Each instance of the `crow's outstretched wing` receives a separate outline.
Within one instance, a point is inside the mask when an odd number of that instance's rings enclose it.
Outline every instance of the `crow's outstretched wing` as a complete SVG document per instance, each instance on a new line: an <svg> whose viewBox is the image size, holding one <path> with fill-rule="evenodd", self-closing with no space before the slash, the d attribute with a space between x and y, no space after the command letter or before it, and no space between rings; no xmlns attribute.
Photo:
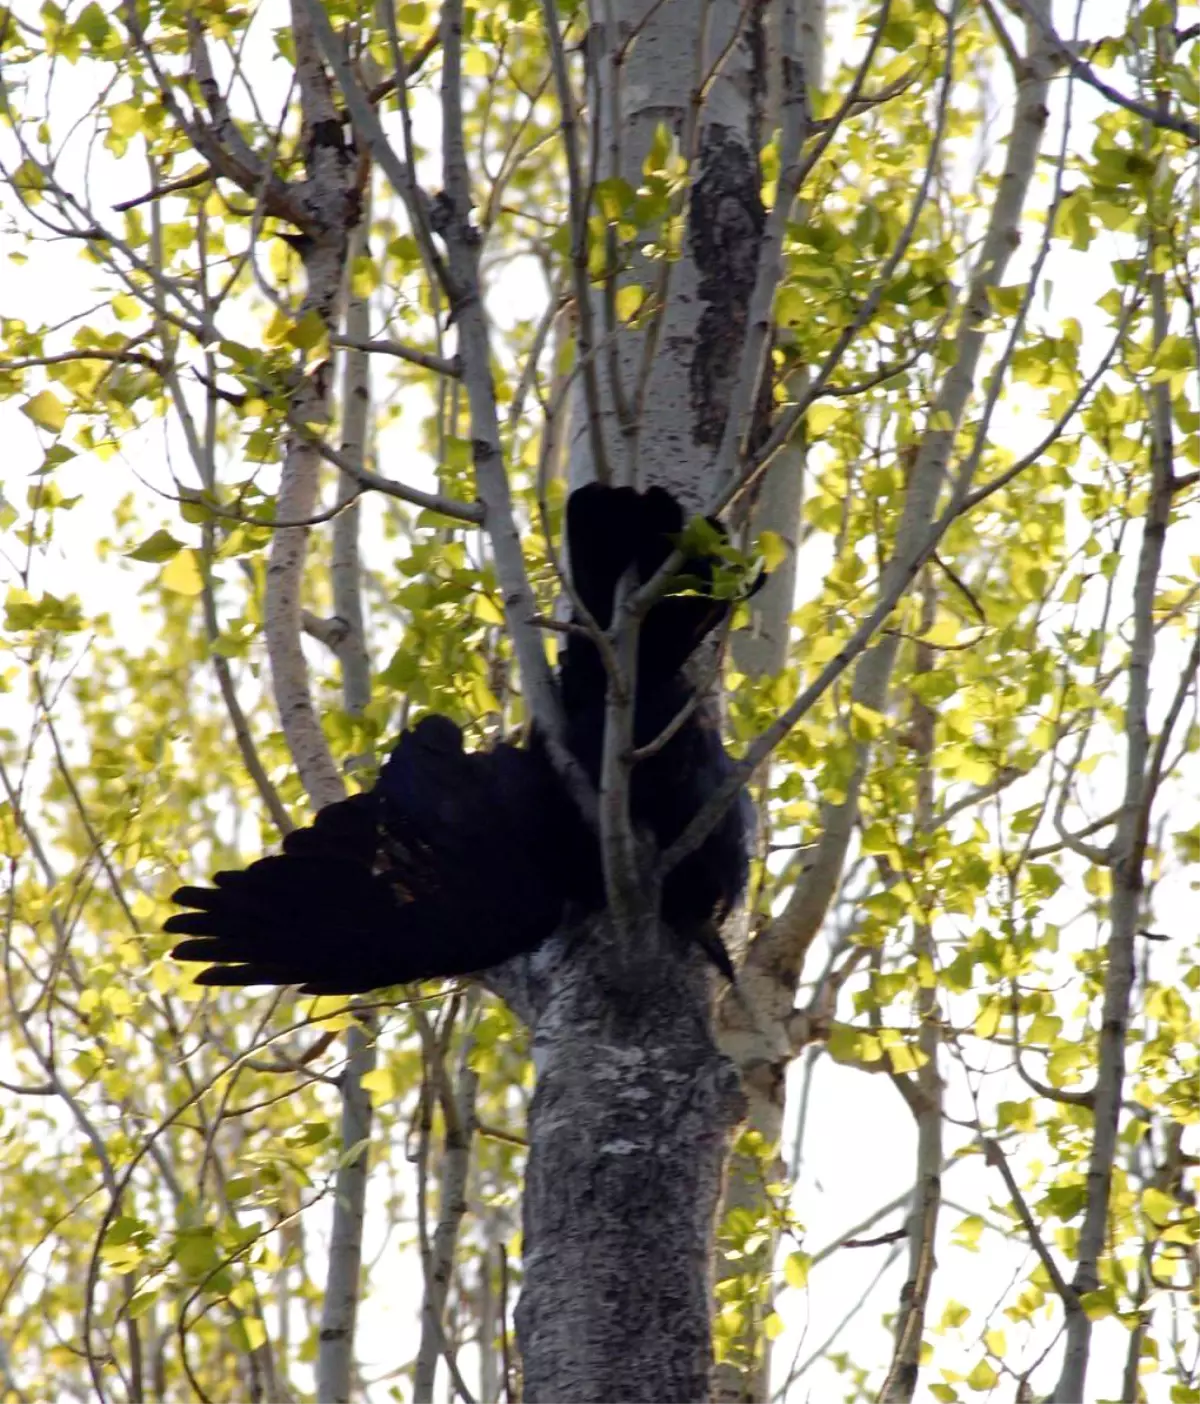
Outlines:
<svg viewBox="0 0 1200 1404"><path fill-rule="evenodd" d="M459 729L445 717L429 716L401 737L372 791L325 808L311 826L286 836L283 853L260 860L243 871L217 873L212 888L181 887L172 899L189 910L169 918L164 930L187 938L172 950L177 959L211 962L196 979L206 985L296 984L313 994L355 994L393 983L479 971L537 946L555 931L573 872L580 861L582 822L574 813L541 750L520 750L505 743L488 752L464 753Z"/></svg>

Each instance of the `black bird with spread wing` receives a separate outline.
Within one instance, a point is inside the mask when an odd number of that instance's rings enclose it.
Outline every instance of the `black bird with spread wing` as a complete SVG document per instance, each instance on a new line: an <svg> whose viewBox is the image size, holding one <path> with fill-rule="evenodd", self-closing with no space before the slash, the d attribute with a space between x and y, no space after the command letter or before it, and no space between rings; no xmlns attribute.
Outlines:
<svg viewBox="0 0 1200 1404"><path fill-rule="evenodd" d="M553 767L536 730L527 749L502 743L487 751L466 752L459 728L447 718L430 714L401 736L372 790L321 809L312 825L286 836L282 853L214 877L214 887L180 887L172 901L187 910L167 919L165 931L185 938L171 952L177 959L210 963L196 978L206 985L296 984L308 993L346 995L413 980L478 972L538 946L557 929L570 904L596 911L605 901L599 846ZM688 552L672 590L653 605L641 625L634 711L634 745L647 746L688 706L693 710L663 746L633 768L630 802L634 823L651 833L660 852L671 843L731 769L715 724L686 675L684 666L732 606L713 589L722 530L712 523L714 550ZM630 566L638 584L653 578L677 545L685 525L681 506L663 489L636 490L593 484L572 494L567 503L567 536L574 587L598 626L611 626L615 586ZM686 938L695 938L731 979L732 969L711 924L738 902L747 878L747 824L743 806L733 805L702 846L667 875L662 895L662 918ZM568 747L593 782L598 783L604 730L606 675L592 640L573 632L563 652L559 676Z"/></svg>

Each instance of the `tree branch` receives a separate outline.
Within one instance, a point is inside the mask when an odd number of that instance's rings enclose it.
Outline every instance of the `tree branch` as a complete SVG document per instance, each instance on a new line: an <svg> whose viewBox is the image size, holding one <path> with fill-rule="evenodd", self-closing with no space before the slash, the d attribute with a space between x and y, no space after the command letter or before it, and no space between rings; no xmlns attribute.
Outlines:
<svg viewBox="0 0 1200 1404"><path fill-rule="evenodd" d="M992 1138L981 1137L986 1164L999 1169L1031 1245L1046 1271L1056 1292L1065 1306L1077 1304L1077 1294L1064 1278L1042 1235L998 1142Z"/></svg>

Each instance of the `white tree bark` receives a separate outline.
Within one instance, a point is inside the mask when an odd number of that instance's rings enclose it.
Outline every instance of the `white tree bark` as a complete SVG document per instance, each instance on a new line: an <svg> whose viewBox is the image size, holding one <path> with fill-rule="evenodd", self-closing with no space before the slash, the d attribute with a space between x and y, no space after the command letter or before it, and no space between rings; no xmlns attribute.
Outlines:
<svg viewBox="0 0 1200 1404"><path fill-rule="evenodd" d="M806 432L801 422L787 444L780 449L761 478L750 519L753 538L770 531L781 540L785 553L749 604L750 622L732 638L733 657L738 667L751 677L774 676L785 666L790 635L790 621L795 598L808 447ZM794 34L782 24L783 6L769 6L766 18L769 45L767 131L781 130L786 96L783 83L784 59L798 59L802 78L804 137L811 121L812 95L824 86L825 6L822 0L800 0ZM799 367L786 378L787 399L798 402L804 397L809 381L807 367ZM788 213L799 223L807 217L807 207L803 202Z"/></svg>
<svg viewBox="0 0 1200 1404"><path fill-rule="evenodd" d="M361 1285L362 1253L373 1107L361 1080L377 1063L377 1020L365 1013L346 1031L346 1059L340 1078L342 1151L357 1153L339 1165L335 1178L333 1211L316 1369L317 1398L334 1404L343 1404L351 1398L355 1358L355 1332ZM335 619L339 622L337 651L342 671L343 702L348 713L362 714L370 699L370 665L365 643L359 548L359 515L356 503L334 519L331 571ZM347 351L344 361L341 398L342 416L342 452L353 463L362 463L368 432L370 397L369 357L362 351ZM346 335L364 341L369 333L369 310L366 300L350 293L346 303ZM370 201L364 198L363 219L349 242L347 268L365 245L370 219ZM356 486L352 474L339 474L339 497L348 497Z"/></svg>
<svg viewBox="0 0 1200 1404"><path fill-rule="evenodd" d="M594 413L613 480L644 486L659 482L674 491L691 511L705 507L720 487L713 475L744 339L764 220L758 163L765 84L762 25L756 7L720 0L702 5L648 5L637 0L592 5L588 94L593 165L600 180L622 179L635 188L660 127L665 127L684 155L698 158L697 176L691 186L684 251L677 261L649 262L636 253L611 286L593 294L600 387L598 405L590 406L580 377L571 418L571 480L574 485L598 476L592 450ZM616 289L636 284L651 301L651 311L637 329L619 326L614 309Z"/></svg>
<svg viewBox="0 0 1200 1404"><path fill-rule="evenodd" d="M356 170L345 143L331 85L315 41L304 5L291 6L306 153L306 179L298 189L306 214L302 255L307 282L300 315L315 313L329 332L333 332L344 281L349 238L360 212ZM275 529L266 572L265 632L275 698L283 730L306 792L317 808L338 801L345 792L313 705L302 644L301 589L310 528L299 525ZM329 364L299 376L289 406L294 427L287 441L275 514L281 521L300 522L312 516L317 504L321 461L319 450L298 427L328 420Z"/></svg>

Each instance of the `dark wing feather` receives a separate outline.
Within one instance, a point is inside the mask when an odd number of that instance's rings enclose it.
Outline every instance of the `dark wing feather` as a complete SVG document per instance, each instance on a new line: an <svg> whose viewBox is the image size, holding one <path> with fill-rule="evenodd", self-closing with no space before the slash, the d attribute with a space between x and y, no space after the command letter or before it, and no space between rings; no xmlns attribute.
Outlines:
<svg viewBox="0 0 1200 1404"><path fill-rule="evenodd" d="M213 963L197 977L199 983L217 985L270 983L315 986L341 985L338 993L358 993L382 985L417 977L398 918L404 905L392 883L372 871L370 845L358 857L286 853L265 858L238 872L217 873L213 888L183 887L172 896L176 904L194 909L171 916L163 928L170 934L188 936L171 951L176 959Z"/></svg>
<svg viewBox="0 0 1200 1404"><path fill-rule="evenodd" d="M412 980L471 973L538 946L557 926L564 899L563 845L571 842L573 816L543 754L503 745L490 752L465 753L458 729L444 717L428 717L400 738L373 791L322 809L311 826L287 835L283 853L260 860L243 871L217 873L213 888L182 887L172 899L191 910L170 917L164 929L187 938L172 951L177 959L212 962L197 981L208 985L299 984L308 993L351 994Z"/></svg>
<svg viewBox="0 0 1200 1404"><path fill-rule="evenodd" d="M217 873L212 888L182 887L174 898L183 908L164 929L184 938L172 952L179 959L209 962L197 981L209 985L297 984L310 993L352 994L414 979L472 973L536 947L558 927L567 899L596 907L604 902L598 848L559 781L536 732L527 751L503 744L488 752L466 753L459 729L445 717L429 716L402 736L371 792L325 808L310 826L286 836L282 853L237 872ZM568 545L576 591L602 628L610 625L616 581L632 563L642 583L661 567L684 526L682 509L664 489L637 491L594 484L573 493L567 504ZM701 588L659 600L642 625L635 723L636 744L652 741L692 695L683 666L730 606L703 593L715 562L699 557L685 561L682 574ZM635 821L651 830L662 850L678 835L731 765L708 718L696 713L658 753L635 768L631 800ZM737 899L746 881L745 815L734 805L704 845L667 877L663 917L678 929L706 923ZM569 747L596 781L599 773L606 679L599 655L589 640L570 637L559 670ZM700 942L725 972L730 973L716 934Z"/></svg>

